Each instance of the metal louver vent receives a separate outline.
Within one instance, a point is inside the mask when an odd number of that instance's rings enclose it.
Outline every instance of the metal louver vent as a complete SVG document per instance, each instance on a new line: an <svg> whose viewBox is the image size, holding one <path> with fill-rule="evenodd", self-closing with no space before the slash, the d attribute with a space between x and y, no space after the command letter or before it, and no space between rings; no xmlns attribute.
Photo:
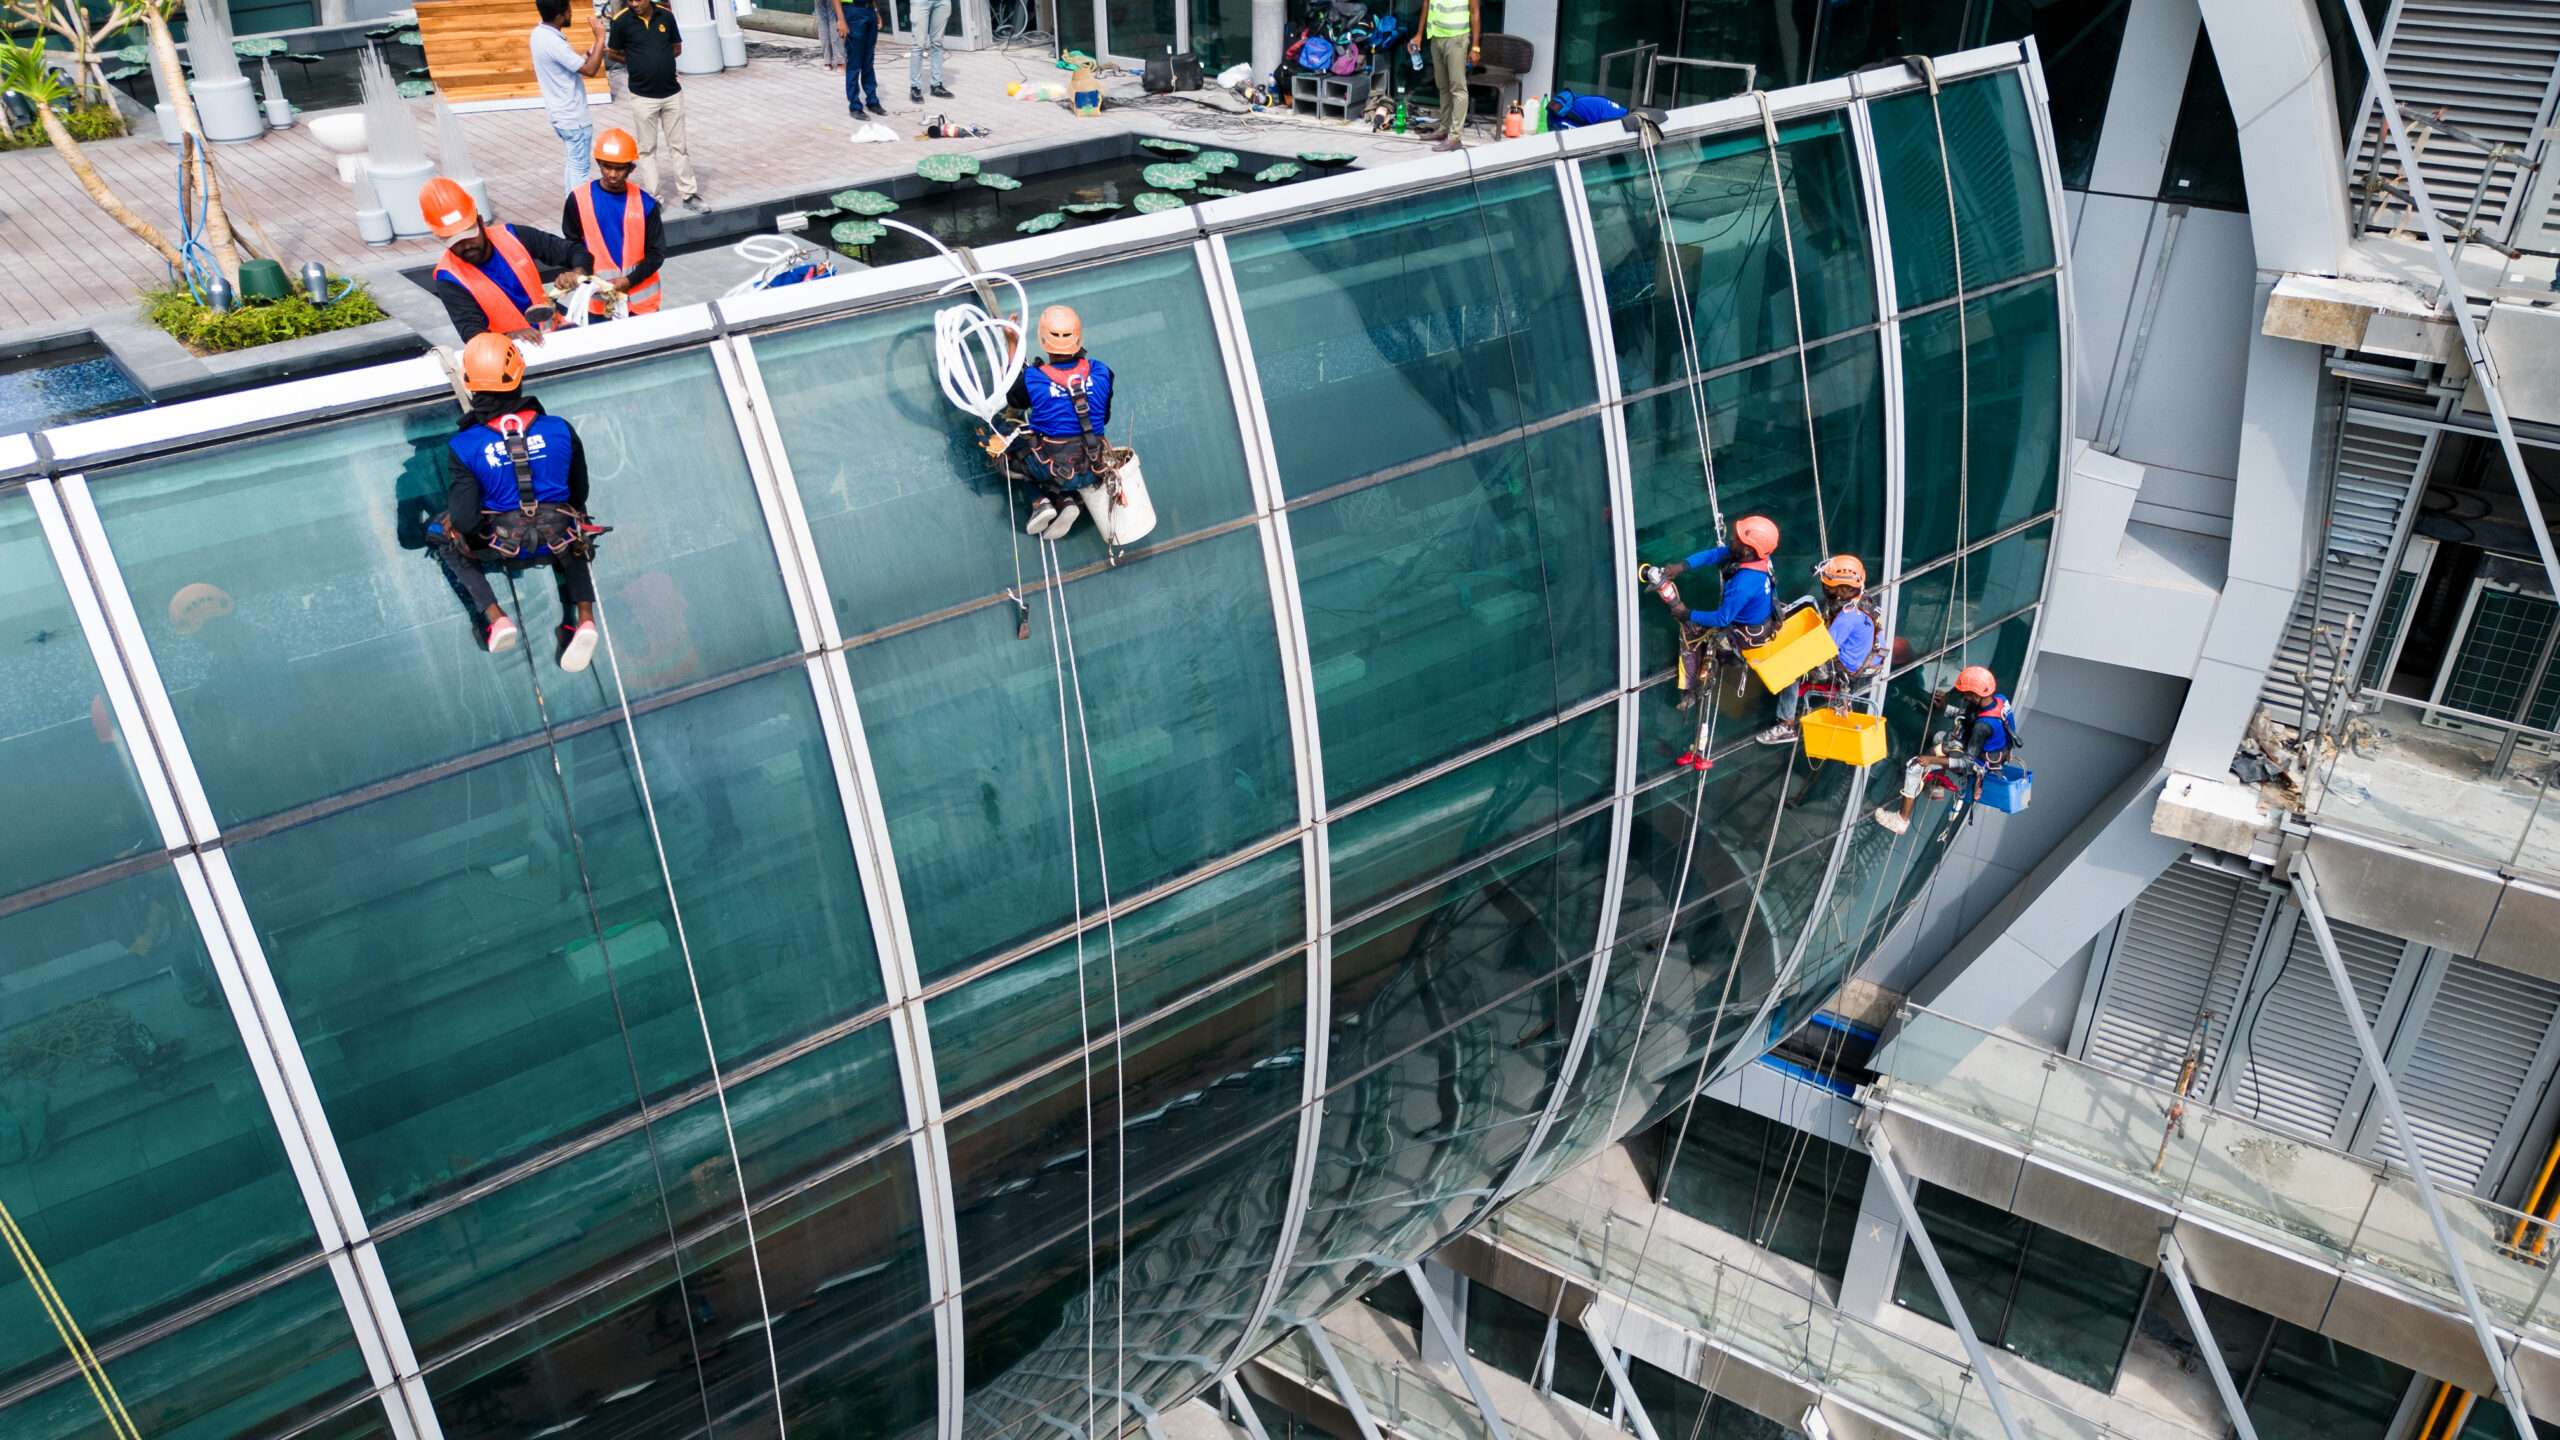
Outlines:
<svg viewBox="0 0 2560 1440"><path fill-rule="evenodd" d="M2489 239L2513 239L2530 167L2540 156L2551 114L2555 73L2560 73L2560 7L2547 0L2399 0L2391 28L2381 37L2387 74L2402 105L2423 114L2443 113L2443 122L2484 140L2512 145L2521 155L2495 168L2481 189L2490 158L2479 148L2438 135L2423 146L2419 161L2437 206L2452 223L2460 220L2478 191L2481 202L2477 222ZM2369 105L2361 117L2355 152L2355 181L2363 184L2381 156L2383 173L2396 179L2400 173L2378 110ZM2406 211L2389 205L2376 217L2386 229L2410 222Z"/></svg>
<svg viewBox="0 0 2560 1440"><path fill-rule="evenodd" d="M2164 1086L2175 1086L2199 1009L2212 1009L2215 1017L2193 1094L2208 1094L2214 1070L2227 1047L2239 990L2250 956L2278 895L2257 881L2194 864L2178 862L2146 889L2127 913L2091 1017L2083 1058Z"/></svg>
<svg viewBox="0 0 2560 1440"><path fill-rule="evenodd" d="M2310 926L2299 924L2273 978L2262 975L2251 983L2266 990L2263 1002L2245 1002L2245 1062L2226 1091L2224 1104L2244 1115L2333 1143L2348 1103L2356 1098L2363 1064ZM2348 924L2332 922L2335 939L2367 1022L2373 1023L2389 994L2405 947L2404 941Z"/></svg>
<svg viewBox="0 0 2560 1440"><path fill-rule="evenodd" d="M2436 992L2413 1048L2393 1064L2413 1132L2437 1180L2445 1185L2477 1189L2506 1149L2511 1113L2536 1099L2550 1068L2543 1039L2560 1015L2560 985L2453 956ZM2376 1116L2367 1125L2376 1133L2371 1150L2379 1158L2397 1163L2402 1154L2394 1128Z"/></svg>
<svg viewBox="0 0 2560 1440"><path fill-rule="evenodd" d="M2334 657L2330 650L2352 622L2351 657L2360 657L2371 644L2376 609L2384 593L2422 479L2433 459L2435 435L2399 428L2371 412L2349 409L2345 415L2327 524L2317 574L2305 578L2262 690L2262 698L2276 719L2288 724L2302 724L2306 676L2315 694L2325 692ZM2314 624L2327 626L2328 639L2315 651Z"/></svg>

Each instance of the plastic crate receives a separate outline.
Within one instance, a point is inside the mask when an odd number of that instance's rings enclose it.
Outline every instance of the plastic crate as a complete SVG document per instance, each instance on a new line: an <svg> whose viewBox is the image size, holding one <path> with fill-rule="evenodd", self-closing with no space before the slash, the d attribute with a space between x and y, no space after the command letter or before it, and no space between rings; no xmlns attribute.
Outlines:
<svg viewBox="0 0 2560 1440"><path fill-rule="evenodd" d="M2031 797L2032 772L2021 767L2011 766L1986 773L1982 779L1978 795L1979 802L1987 807L2005 814L2016 814L2028 809Z"/></svg>
<svg viewBox="0 0 2560 1440"><path fill-rule="evenodd" d="M1816 606L1806 605L1787 616L1769 642L1739 651L1766 689L1773 695L1838 656L1837 648Z"/></svg>
<svg viewBox="0 0 2560 1440"><path fill-rule="evenodd" d="M1863 768L1883 759L1887 748L1884 717L1819 707L1803 714L1799 728L1806 754L1812 759L1843 762Z"/></svg>

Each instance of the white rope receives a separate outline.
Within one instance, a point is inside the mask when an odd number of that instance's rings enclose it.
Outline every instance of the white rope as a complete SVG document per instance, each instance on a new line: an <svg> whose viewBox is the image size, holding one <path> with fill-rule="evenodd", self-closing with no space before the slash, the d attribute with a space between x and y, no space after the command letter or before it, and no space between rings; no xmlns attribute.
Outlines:
<svg viewBox="0 0 2560 1440"><path fill-rule="evenodd" d="M653 846L669 902L670 916L682 957L703 1042L712 1087L737 1188L739 1206L774 1385L777 1434L787 1436L787 1421L780 1396L783 1386L773 1328L773 1315L762 1267L746 1179L698 975L637 736L636 726L600 594L592 605L622 717L622 725Z"/></svg>
<svg viewBox="0 0 2560 1440"><path fill-rule="evenodd" d="M1689 380L1684 389L1689 400L1717 545L1725 544L1727 531L1716 478L1702 363L1686 279L1672 227L1672 217L1656 149L1656 131L1649 122L1640 122L1637 127L1655 209L1657 229L1665 266L1673 292L1675 327L1681 343Z"/></svg>
<svg viewBox="0 0 2560 1440"><path fill-rule="evenodd" d="M1949 604L1958 617L1960 667L1969 656L1969 554L1965 548L1970 537L1969 490L1970 431L1969 337L1960 226L1940 99L1940 83L1931 58L1917 54L1906 60L1924 76L1931 104L1949 220L1955 313L1959 345L1959 426L1958 469L1957 586Z"/></svg>
<svg viewBox="0 0 2560 1440"><path fill-rule="evenodd" d="M1767 92L1754 89L1769 155L1770 173L1781 230L1781 241L1787 264L1791 310L1802 397L1819 551L1827 558L1831 553L1827 528L1827 511L1822 492L1818 437L1809 370L1809 338L1805 331L1801 300L1799 266L1794 250L1791 215L1781 163L1779 137Z"/></svg>

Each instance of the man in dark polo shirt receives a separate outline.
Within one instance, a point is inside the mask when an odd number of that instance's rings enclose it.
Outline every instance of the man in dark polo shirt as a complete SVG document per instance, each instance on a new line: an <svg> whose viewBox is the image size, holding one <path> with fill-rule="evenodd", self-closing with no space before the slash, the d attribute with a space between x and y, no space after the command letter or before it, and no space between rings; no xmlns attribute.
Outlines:
<svg viewBox="0 0 2560 1440"><path fill-rule="evenodd" d="M657 156L662 143L670 153L680 201L689 212L706 210L688 151L683 103L676 62L683 47L672 11L652 0L631 0L612 20L608 35L608 55L626 67L638 149L641 189L660 195Z"/></svg>

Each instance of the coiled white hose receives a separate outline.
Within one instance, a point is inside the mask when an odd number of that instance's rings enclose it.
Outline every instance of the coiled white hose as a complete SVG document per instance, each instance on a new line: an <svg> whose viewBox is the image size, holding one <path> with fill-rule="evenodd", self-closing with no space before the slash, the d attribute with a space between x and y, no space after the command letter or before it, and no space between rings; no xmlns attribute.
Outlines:
<svg viewBox="0 0 2560 1440"><path fill-rule="evenodd" d="M1025 325L1029 312L1026 291L1017 279L1003 272L980 272L927 230L883 216L880 223L921 238L963 272L960 277L944 285L936 294L944 298L962 290L974 290L982 303L963 302L940 309L935 316L935 360L942 393L957 408L990 425L1024 369L1027 352ZM1012 291L1014 319L987 312L997 285Z"/></svg>

